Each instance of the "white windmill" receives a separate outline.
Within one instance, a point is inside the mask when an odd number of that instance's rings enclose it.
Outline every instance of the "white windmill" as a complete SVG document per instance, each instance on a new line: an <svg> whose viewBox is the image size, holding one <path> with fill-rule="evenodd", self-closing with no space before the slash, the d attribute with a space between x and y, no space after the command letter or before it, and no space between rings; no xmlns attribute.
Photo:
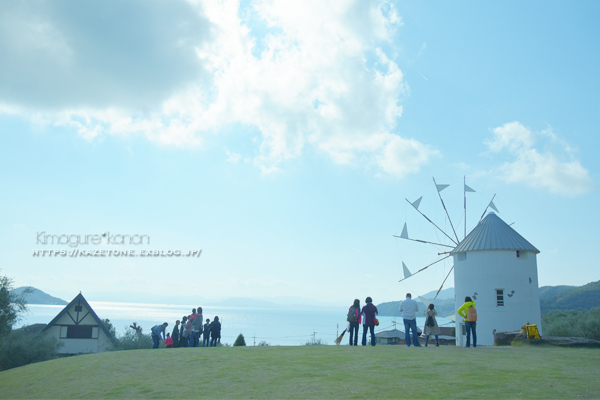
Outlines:
<svg viewBox="0 0 600 400"><path fill-rule="evenodd" d="M466 295L471 297L477 302L478 318L477 325L478 345L492 345L494 331L518 330L526 322L537 324L541 334L541 318L536 255L540 251L531 244L493 212L486 214L488 207L498 212L492 198L474 229L467 236L466 231L466 192L476 192L464 183L465 236L461 242L456 233L440 194L449 185L439 185L433 180L454 234L454 239L418 210L422 197L413 202L407 201L424 217L448 238L452 241L452 246L423 240L409 238L406 222L400 236L395 237L452 248L450 252L438 253L445 256L412 274L403 262L404 280L451 256L454 264L440 288L440 291L453 268L454 272L455 300L455 310L461 306ZM456 314L456 345L463 346L463 330L462 318Z"/></svg>

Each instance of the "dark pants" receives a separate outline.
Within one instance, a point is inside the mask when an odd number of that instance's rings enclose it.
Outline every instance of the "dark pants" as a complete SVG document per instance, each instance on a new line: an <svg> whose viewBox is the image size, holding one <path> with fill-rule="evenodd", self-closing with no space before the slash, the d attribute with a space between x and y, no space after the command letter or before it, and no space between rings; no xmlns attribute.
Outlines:
<svg viewBox="0 0 600 400"><path fill-rule="evenodd" d="M210 346L212 347L216 347L217 343L218 337L214 337L214 335L210 340Z"/></svg>
<svg viewBox="0 0 600 400"><path fill-rule="evenodd" d="M375 338L374 329L375 325L363 325L362 345L365 346L367 345L367 330L370 330L371 336L371 345L374 346L376 345Z"/></svg>
<svg viewBox="0 0 600 400"><path fill-rule="evenodd" d="M473 322L465 321L466 333L466 347L470 347L470 336L472 332L473 342L473 347L476 347L477 342L476 327L476 322Z"/></svg>
<svg viewBox="0 0 600 400"><path fill-rule="evenodd" d="M412 330L412 335L413 343L415 347L420 347L418 336L416 321L416 319L409 320L407 319L403 319L404 323L405 331L405 338L406 344L409 348L411 344L411 341L410 330Z"/></svg>
<svg viewBox="0 0 600 400"><path fill-rule="evenodd" d="M159 345L160 337L158 336L154 333L152 333L153 347L153 349L155 349L159 347Z"/></svg>
<svg viewBox="0 0 600 400"><path fill-rule="evenodd" d="M200 332L194 331L193 331L190 336L190 347L198 347L199 342Z"/></svg>
<svg viewBox="0 0 600 400"><path fill-rule="evenodd" d="M349 339L349 343L352 347L352 345L357 346L358 337L359 323L358 321L353 321L355 322L350 322L350 326L349 331L350 334Z"/></svg>
<svg viewBox="0 0 600 400"><path fill-rule="evenodd" d="M425 343L427 346L430 336L431 335L427 335L426 338ZM436 343L437 344L439 344L439 339L438 335L435 335Z"/></svg>
<svg viewBox="0 0 600 400"><path fill-rule="evenodd" d="M209 347L210 343L210 333L204 333L203 338L203 347Z"/></svg>

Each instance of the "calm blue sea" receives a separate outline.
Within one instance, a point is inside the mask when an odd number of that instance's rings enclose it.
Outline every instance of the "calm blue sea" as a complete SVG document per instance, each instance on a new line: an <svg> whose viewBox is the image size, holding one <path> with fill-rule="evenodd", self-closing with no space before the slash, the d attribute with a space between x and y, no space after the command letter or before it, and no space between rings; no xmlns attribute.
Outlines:
<svg viewBox="0 0 600 400"><path fill-rule="evenodd" d="M314 338L319 339L333 346L335 338L346 328L346 320L347 307L336 308L294 307L279 309L232 307L203 307L203 317L212 320L217 315L222 323L222 343L232 344L241 332L244 336L248 346L264 341L272 345L283 345L287 346L302 345ZM101 319L108 318L121 335L133 321L144 328L146 334L152 326L166 322L170 323L167 332L171 331L175 321L191 313L193 306L103 302L90 301L90 305ZM19 326L37 323L49 323L65 306L37 305L28 305L29 311L20 322ZM402 318L379 316L380 323L375 332L393 329L397 321L397 329L404 331ZM443 318L437 318L440 326L450 325L452 322ZM417 318L418 327L423 328L425 318ZM342 344L348 344L346 335Z"/></svg>

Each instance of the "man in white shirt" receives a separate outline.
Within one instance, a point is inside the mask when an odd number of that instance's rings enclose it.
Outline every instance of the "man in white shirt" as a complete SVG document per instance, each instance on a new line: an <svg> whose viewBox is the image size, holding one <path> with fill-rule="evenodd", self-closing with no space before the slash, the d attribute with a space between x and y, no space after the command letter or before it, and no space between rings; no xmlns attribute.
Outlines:
<svg viewBox="0 0 600 400"><path fill-rule="evenodd" d="M416 321L416 313L418 310L418 306L415 300L413 300L411 294L407 292L406 299L400 304L400 312L402 312L405 330L405 337L406 345L410 348L411 343L409 330L412 330L413 343L415 347L421 347L418 340L418 335Z"/></svg>

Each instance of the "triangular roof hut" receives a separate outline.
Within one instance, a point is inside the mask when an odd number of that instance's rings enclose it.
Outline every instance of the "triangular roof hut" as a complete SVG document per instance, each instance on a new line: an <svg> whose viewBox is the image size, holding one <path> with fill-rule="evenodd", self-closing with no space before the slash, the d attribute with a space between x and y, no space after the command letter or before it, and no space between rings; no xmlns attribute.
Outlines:
<svg viewBox="0 0 600 400"><path fill-rule="evenodd" d="M46 333L55 337L64 344L59 350L59 354L69 354L96 353L105 351L109 349L114 338L110 332L102 322L82 294L80 292L57 316L40 331L40 333Z"/></svg>

